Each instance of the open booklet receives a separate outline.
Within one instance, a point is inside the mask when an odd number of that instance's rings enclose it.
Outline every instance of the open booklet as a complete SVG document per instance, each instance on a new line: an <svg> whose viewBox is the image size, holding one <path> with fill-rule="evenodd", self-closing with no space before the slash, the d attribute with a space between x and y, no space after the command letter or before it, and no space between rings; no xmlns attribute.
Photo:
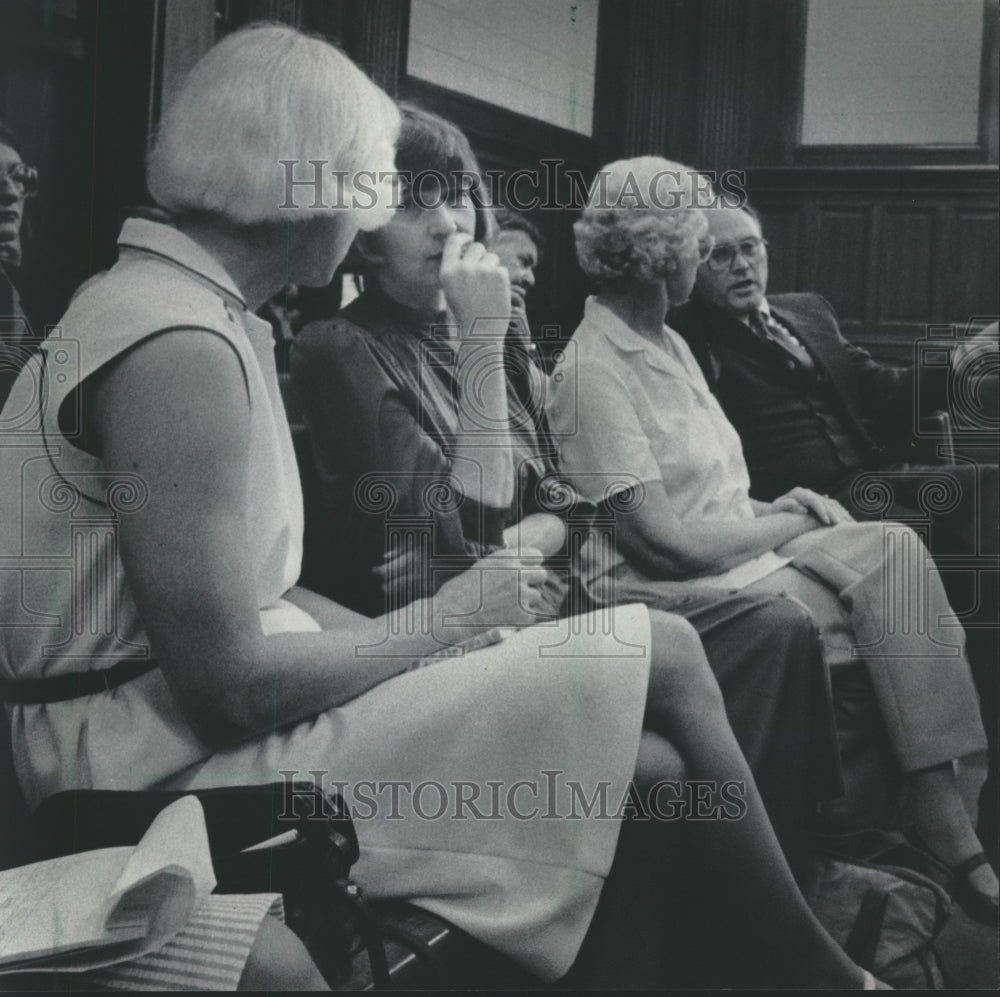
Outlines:
<svg viewBox="0 0 1000 997"><path fill-rule="evenodd" d="M137 957L158 948L185 925L195 908L216 886L201 803L195 796L184 796L162 810L137 846L109 848L71 855L0 872L0 973L33 970L85 971Z"/></svg>

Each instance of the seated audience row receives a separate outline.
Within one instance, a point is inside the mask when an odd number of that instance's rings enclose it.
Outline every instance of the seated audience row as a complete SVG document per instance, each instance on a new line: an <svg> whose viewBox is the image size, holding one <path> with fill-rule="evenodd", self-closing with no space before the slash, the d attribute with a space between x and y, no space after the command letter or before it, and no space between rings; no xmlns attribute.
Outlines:
<svg viewBox="0 0 1000 997"><path fill-rule="evenodd" d="M0 667L22 784L32 805L61 788L187 788L274 780L282 771L325 772L340 785L513 786L556 770L567 786L647 792L677 777L745 787L743 818L692 823L683 839L701 883L728 913L712 928L771 955L753 985L874 988L813 917L792 876L802 831L817 825L819 804L843 793L829 674L851 672L875 704L914 803L914 828L927 847L960 873L957 898L975 918L997 920L997 884L960 795L954 770L987 746L963 638L932 560L914 530L897 523L859 524L839 499L796 484L755 499L740 440L713 392L731 379L690 328L713 384L664 317L699 288L754 305L741 314L804 372L817 370L813 353L762 306L765 244L752 214L698 208L694 171L652 156L606 166L604 198L677 175L671 196L612 207L595 196L576 226L578 261L599 288L574 339L572 375L546 379L532 344L524 305L540 249L532 226L495 212L461 183L405 189L405 176L469 177L479 169L462 132L431 113L394 104L333 47L274 25L235 32L199 62L166 114L149 163L149 188L171 221L131 219L122 230L120 263L82 290L61 324L82 346L78 381L58 381L48 364L29 363L11 393L12 411L38 410L34 442L0 450L5 494L0 532L65 565L0 572L0 602L34 624L0 634ZM403 897L442 915L548 980L564 976L623 897L602 885L631 845L618 820L453 820L403 796L399 820L359 820L359 880L371 896ZM286 285L325 287L345 257L366 282L358 300L300 333L292 346L293 383L309 427L331 543L324 593L300 589L302 498L267 325L252 314ZM273 164L290 156L347 171L403 171L402 204L340 210L286 210ZM68 544L81 508L114 524L84 544ZM114 606L111 630L80 624L96 605L76 589L88 577L96 600ZM635 963L659 977L656 941L636 938Z"/></svg>
<svg viewBox="0 0 1000 997"><path fill-rule="evenodd" d="M0 455L0 533L9 556L30 549L33 561L0 573L4 619L30 624L0 630L0 667L19 777L31 805L62 788L186 788L271 781L280 771L325 772L344 785L519 786L552 770L589 798L603 785L618 800L678 776L678 754L689 779L744 787L742 819L691 823L682 839L705 892L719 901L709 930L723 947L748 946L767 954L753 982L765 985L871 989L875 980L847 957L810 912L781 851L696 633L683 619L632 604L546 624L551 600L540 550L500 550L415 603L373 620L296 586L301 554L301 493L267 325L252 313L286 284L327 285L358 232L385 222L385 209L284 210L279 159L324 160L343 171L391 171L399 115L391 101L334 48L287 28L263 26L232 33L196 64L165 114L148 165L149 190L174 223L132 219L121 230L119 263L80 292L61 323L81 347L78 378L58 378L58 340L43 344L44 363L28 363L6 404L36 417ZM619 819L456 820L422 810L416 795L393 800L399 819L357 820L362 853L356 876L371 897L404 897L435 911L548 980L563 976L575 961L599 903L632 905L632 898L602 889L622 837ZM501 439L507 401L501 346L509 317L509 278L496 259L469 236L457 236L420 264L441 271L456 303L485 299L486 315L459 308L458 379L477 363L477 400ZM514 479L508 447L481 448L463 484L485 512L510 507ZM635 938L634 967L660 961L658 940ZM405 207L383 237L410 238ZM656 821L651 828L667 844L676 825ZM480 646L461 657L438 652L465 642ZM661 909L672 897L656 871Z"/></svg>
<svg viewBox="0 0 1000 997"><path fill-rule="evenodd" d="M327 522L333 524L334 545L325 559L336 596L370 615L434 590L451 568L500 544L531 544L551 559L564 552L581 504L554 464L559 440L562 472L593 506L615 511L613 534L585 545L582 587L594 605L636 601L686 617L697 629L725 696L730 722L753 769L776 829L801 828L809 801L788 769L792 753L772 751L788 732L792 688L799 687L797 712L818 732L829 712L809 681L808 628L820 626L827 668L866 670L899 766L915 804L915 830L933 851L954 868L979 860L982 851L953 772L953 760L980 753L987 745L961 637L936 572L917 536L902 525L859 525L837 500L800 487L767 502L751 500L740 444L683 341L662 324L669 306L687 301L700 268L716 259L704 211L657 211L651 202L618 209L593 205L576 227L579 262L600 287L575 338L575 367L554 379L550 410L555 437L542 410L537 373L528 398L514 386L533 366L518 350L520 321L513 324L495 361L507 369L507 392L494 391L494 409L482 410L477 368L460 369L460 352L489 347L469 318L498 314L499 303L452 279L452 258L490 238L486 207L461 186L428 194L424 186L384 229L360 236L355 248L368 280L365 293L334 320L309 325L294 344L292 369L322 477ZM457 128L426 112L405 107L396 165L408 175L460 178L478 170L471 149ZM648 190L655 177L693 176L691 169L647 157L607 168L605 196L613 203L624 189ZM905 598L925 607L930 627L918 634L886 614L883 588L920 580ZM992 917L996 879L982 864L968 871L962 896L982 917ZM561 603L566 586L550 572L553 613L572 608ZM660 205L677 201L676 191L661 191ZM774 731L765 731L760 716L772 718ZM451 501L441 501L440 488L451 488ZM517 273L531 257L513 261Z"/></svg>

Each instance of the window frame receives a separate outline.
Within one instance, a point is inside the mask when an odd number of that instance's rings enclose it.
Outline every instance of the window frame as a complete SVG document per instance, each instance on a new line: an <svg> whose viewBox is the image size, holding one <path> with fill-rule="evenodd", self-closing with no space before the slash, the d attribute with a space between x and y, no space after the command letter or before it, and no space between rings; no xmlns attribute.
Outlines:
<svg viewBox="0 0 1000 997"><path fill-rule="evenodd" d="M977 140L972 143L861 144L806 145L801 142L805 95L805 65L808 0L800 0L795 11L795 56L789 59L787 82L794 82L794 114L787 115L787 128L785 136L786 161L796 166L852 165L857 166L931 166L993 164L998 162L998 115L1000 111L998 56L1000 52L1000 6L996 0L983 0L983 43L980 57L978 127Z"/></svg>

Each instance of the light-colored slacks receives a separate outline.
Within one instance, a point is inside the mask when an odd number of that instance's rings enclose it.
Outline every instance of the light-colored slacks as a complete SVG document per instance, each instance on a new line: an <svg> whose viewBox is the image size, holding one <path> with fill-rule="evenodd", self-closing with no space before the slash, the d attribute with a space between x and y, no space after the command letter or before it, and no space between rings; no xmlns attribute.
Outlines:
<svg viewBox="0 0 1000 997"><path fill-rule="evenodd" d="M749 586L747 591L781 593L801 601L812 613L823 638L825 660L830 668L860 660L866 664L893 751L902 772L912 772L985 750L986 738L970 668L964 653L964 632L953 614L931 556L916 533L908 527L892 522L850 523L806 533L779 548L777 553L794 558L791 563Z"/></svg>

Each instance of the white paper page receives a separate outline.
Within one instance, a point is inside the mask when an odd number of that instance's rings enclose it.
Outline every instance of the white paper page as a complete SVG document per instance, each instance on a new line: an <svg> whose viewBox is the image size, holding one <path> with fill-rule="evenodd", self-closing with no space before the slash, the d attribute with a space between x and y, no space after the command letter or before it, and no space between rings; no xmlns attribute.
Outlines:
<svg viewBox="0 0 1000 997"><path fill-rule="evenodd" d="M0 951L16 952L33 961L22 969L57 968L78 972L133 958L158 948L185 924L198 903L216 886L202 808L195 796L178 799L158 815L137 846L83 853L0 873ZM60 966L67 945L73 947L72 966Z"/></svg>
<svg viewBox="0 0 1000 997"><path fill-rule="evenodd" d="M145 931L144 927L127 929L122 932L109 932L105 925L111 906L107 888L122 874L133 848L123 847L68 856L0 872L0 965L14 958L51 955L54 948L86 947L99 942L132 937Z"/></svg>
<svg viewBox="0 0 1000 997"><path fill-rule="evenodd" d="M119 898L150 875L172 867L187 871L194 884L195 893L199 900L208 895L216 885L202 806L196 796L190 795L176 800L158 814L133 852L111 892L111 905L116 904Z"/></svg>

